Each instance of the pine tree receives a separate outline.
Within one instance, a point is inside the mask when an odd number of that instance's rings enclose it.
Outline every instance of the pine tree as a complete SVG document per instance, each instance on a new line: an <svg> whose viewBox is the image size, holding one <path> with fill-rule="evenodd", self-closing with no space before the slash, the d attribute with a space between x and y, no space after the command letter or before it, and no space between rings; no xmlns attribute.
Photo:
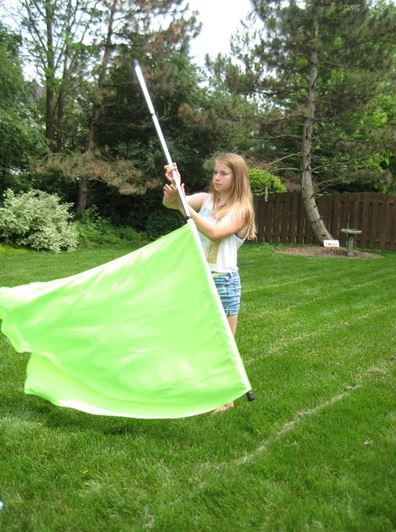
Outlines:
<svg viewBox="0 0 396 532"><path fill-rule="evenodd" d="M315 187L318 182L358 179L370 164L368 152L381 149L381 142L387 139L389 153L394 146L394 136L389 131L395 124L387 124L387 129L381 129L381 135L376 131L362 131L361 121L369 112L379 95L391 95L395 85L395 44L396 6L382 2L369 2L365 0L317 0L295 1L253 0L254 10L263 25L257 44L246 54L239 53L239 57L246 63L245 92L258 94L268 111L267 123L263 125L264 147L276 148L279 160L291 162L288 169L292 176L298 170L306 210L315 235L320 242L331 237L318 212L315 200Z"/></svg>

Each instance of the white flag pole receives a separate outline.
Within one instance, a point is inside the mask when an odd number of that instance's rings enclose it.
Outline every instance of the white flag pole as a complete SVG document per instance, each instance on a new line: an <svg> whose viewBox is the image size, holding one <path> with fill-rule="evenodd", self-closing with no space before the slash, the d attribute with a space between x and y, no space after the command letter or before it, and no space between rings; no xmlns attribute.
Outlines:
<svg viewBox="0 0 396 532"><path fill-rule="evenodd" d="M134 69L141 88L153 122L165 156L168 165L172 165L173 163L163 134L149 93L145 81L141 68L138 61L134 59ZM177 172L173 171L173 181L176 187L186 218L190 218L188 205L181 187L180 178Z"/></svg>
<svg viewBox="0 0 396 532"><path fill-rule="evenodd" d="M170 166L173 162L171 157L163 134L149 93L145 81L141 68L138 61L134 60L133 64L136 75L140 85L156 130L167 162ZM173 180L177 190L186 218L191 219L187 202L184 194L181 188L180 178L177 172L173 171ZM246 393L248 401L252 401L255 399L254 392L251 390Z"/></svg>

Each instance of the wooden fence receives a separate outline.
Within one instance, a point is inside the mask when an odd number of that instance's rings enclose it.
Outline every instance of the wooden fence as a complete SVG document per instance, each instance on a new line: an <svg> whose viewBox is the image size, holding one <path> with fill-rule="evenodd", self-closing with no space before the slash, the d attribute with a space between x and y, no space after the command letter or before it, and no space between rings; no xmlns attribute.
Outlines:
<svg viewBox="0 0 396 532"><path fill-rule="evenodd" d="M317 204L321 215L328 229L334 238L340 240L340 245L345 246L345 236L339 230L343 228L361 229L362 233L356 240L356 247L396 250L396 196L387 194L367 192L327 195L317 198ZM255 197L255 203L256 219L258 231L257 241L273 243L306 244L316 243L314 235L307 220L300 192L291 193L282 193L270 194L267 200L263 197Z"/></svg>

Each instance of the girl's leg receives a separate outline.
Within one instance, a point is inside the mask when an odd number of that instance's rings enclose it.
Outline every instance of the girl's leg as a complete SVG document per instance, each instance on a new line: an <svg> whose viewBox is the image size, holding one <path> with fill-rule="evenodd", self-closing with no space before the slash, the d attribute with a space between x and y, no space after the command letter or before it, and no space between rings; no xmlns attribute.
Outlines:
<svg viewBox="0 0 396 532"><path fill-rule="evenodd" d="M235 336L237 324L238 314L230 316L227 316L227 317L231 330L234 336Z"/></svg>
<svg viewBox="0 0 396 532"><path fill-rule="evenodd" d="M232 315L227 315L228 321L231 330L234 336L235 335L237 324L241 287L240 282L239 275L237 272L236 274L221 276L214 279L218 292L224 308L227 314L232 313ZM233 407L235 402L231 401L216 409L213 413L221 413Z"/></svg>

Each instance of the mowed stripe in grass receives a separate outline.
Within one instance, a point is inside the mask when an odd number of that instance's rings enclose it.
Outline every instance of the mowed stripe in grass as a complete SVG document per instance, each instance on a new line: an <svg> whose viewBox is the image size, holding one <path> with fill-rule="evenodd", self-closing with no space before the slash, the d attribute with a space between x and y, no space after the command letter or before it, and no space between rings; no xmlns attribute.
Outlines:
<svg viewBox="0 0 396 532"><path fill-rule="evenodd" d="M234 409L221 416L206 415L188 419L165 421L146 421L99 417L57 408L37 398L23 396L22 390L27 356L15 354L5 337L0 338L0 457L0 497L6 505L0 515L0 526L5 530L140 530L145 529L168 530L391 530L395 527L394 495L395 412L394 387L396 300L396 253L387 253L379 260L324 259L317 257L292 257L276 253L267 245L243 246L240 259L244 290L237 337L238 344L257 398L253 404L241 398ZM6 285L66 276L115 258L128 250L85 250L58 256L30 252L22 256L0 255L0 283Z"/></svg>

